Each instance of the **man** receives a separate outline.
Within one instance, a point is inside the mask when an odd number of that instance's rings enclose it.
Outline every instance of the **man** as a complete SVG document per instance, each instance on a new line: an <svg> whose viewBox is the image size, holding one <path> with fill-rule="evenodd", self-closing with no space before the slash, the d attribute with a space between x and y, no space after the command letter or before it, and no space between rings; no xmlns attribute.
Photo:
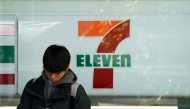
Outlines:
<svg viewBox="0 0 190 109"><path fill-rule="evenodd" d="M76 96L72 96L71 93L72 89L72 85L76 83L77 79L77 77L73 71L69 68L70 60L70 54L68 50L63 46L54 45L50 45L46 50L43 57L43 68L42 75L38 78L36 80L32 79L27 83L25 87L21 96L20 104L18 105L17 109L90 109L91 105L91 103L82 85L79 85L77 89L76 90Z"/></svg>

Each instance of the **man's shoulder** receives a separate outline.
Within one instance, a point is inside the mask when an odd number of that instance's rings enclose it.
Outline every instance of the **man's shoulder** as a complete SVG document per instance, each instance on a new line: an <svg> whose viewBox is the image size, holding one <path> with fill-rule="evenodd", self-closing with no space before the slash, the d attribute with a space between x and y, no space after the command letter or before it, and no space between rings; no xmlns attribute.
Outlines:
<svg viewBox="0 0 190 109"><path fill-rule="evenodd" d="M31 85L33 83L33 79L35 78L30 79L27 83L29 85Z"/></svg>
<svg viewBox="0 0 190 109"><path fill-rule="evenodd" d="M86 97L87 94L82 84L79 84L76 94L76 96L81 96L85 95Z"/></svg>
<svg viewBox="0 0 190 109"><path fill-rule="evenodd" d="M27 82L26 86L30 86L34 84L36 82L38 82L36 81L41 79L41 76L36 78L32 78Z"/></svg>
<svg viewBox="0 0 190 109"><path fill-rule="evenodd" d="M71 87L71 97L72 95L75 99L77 91L80 84L81 83L76 82L72 84Z"/></svg>
<svg viewBox="0 0 190 109"><path fill-rule="evenodd" d="M32 79L28 80L28 81L25 86L26 88L30 87L33 83L33 79Z"/></svg>
<svg viewBox="0 0 190 109"><path fill-rule="evenodd" d="M80 84L78 87L77 93L74 101L74 108L79 106L79 108L82 104L83 105L85 109L87 109L85 108L89 109L91 105L91 102L83 86Z"/></svg>

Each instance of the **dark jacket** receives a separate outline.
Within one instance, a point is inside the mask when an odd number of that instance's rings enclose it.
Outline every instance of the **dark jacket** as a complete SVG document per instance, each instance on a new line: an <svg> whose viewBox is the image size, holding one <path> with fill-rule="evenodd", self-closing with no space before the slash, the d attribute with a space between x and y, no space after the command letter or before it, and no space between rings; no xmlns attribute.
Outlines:
<svg viewBox="0 0 190 109"><path fill-rule="evenodd" d="M58 87L56 87L58 91L54 94L50 95L50 96L46 101L45 99L44 92L44 87L46 83L42 76L40 76L33 84L33 79L30 80L26 85L21 96L20 104L18 105L17 109L35 109L35 107L41 107L45 109L45 108L56 109L90 109L91 105L91 103L82 85L79 85L77 91L75 99L74 97L70 95L71 89L71 84L73 83L63 83L56 86Z"/></svg>

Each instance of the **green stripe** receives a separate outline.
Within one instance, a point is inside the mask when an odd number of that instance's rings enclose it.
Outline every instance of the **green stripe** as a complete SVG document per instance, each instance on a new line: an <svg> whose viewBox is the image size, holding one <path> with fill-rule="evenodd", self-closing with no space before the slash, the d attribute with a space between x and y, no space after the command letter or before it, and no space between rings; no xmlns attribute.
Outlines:
<svg viewBox="0 0 190 109"><path fill-rule="evenodd" d="M0 46L0 63L14 63L14 46Z"/></svg>

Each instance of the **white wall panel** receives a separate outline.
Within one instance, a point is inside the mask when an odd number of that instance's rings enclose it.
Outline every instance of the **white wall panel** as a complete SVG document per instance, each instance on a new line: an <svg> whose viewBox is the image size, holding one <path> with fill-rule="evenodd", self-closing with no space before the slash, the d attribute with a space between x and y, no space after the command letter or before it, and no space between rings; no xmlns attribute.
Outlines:
<svg viewBox="0 0 190 109"><path fill-rule="evenodd" d="M17 40L17 34L16 30L17 26L16 15L12 14L7 15L5 14L0 14L0 95L3 96L1 95L5 96L16 95L17 91L17 54L17 43L16 38Z"/></svg>

